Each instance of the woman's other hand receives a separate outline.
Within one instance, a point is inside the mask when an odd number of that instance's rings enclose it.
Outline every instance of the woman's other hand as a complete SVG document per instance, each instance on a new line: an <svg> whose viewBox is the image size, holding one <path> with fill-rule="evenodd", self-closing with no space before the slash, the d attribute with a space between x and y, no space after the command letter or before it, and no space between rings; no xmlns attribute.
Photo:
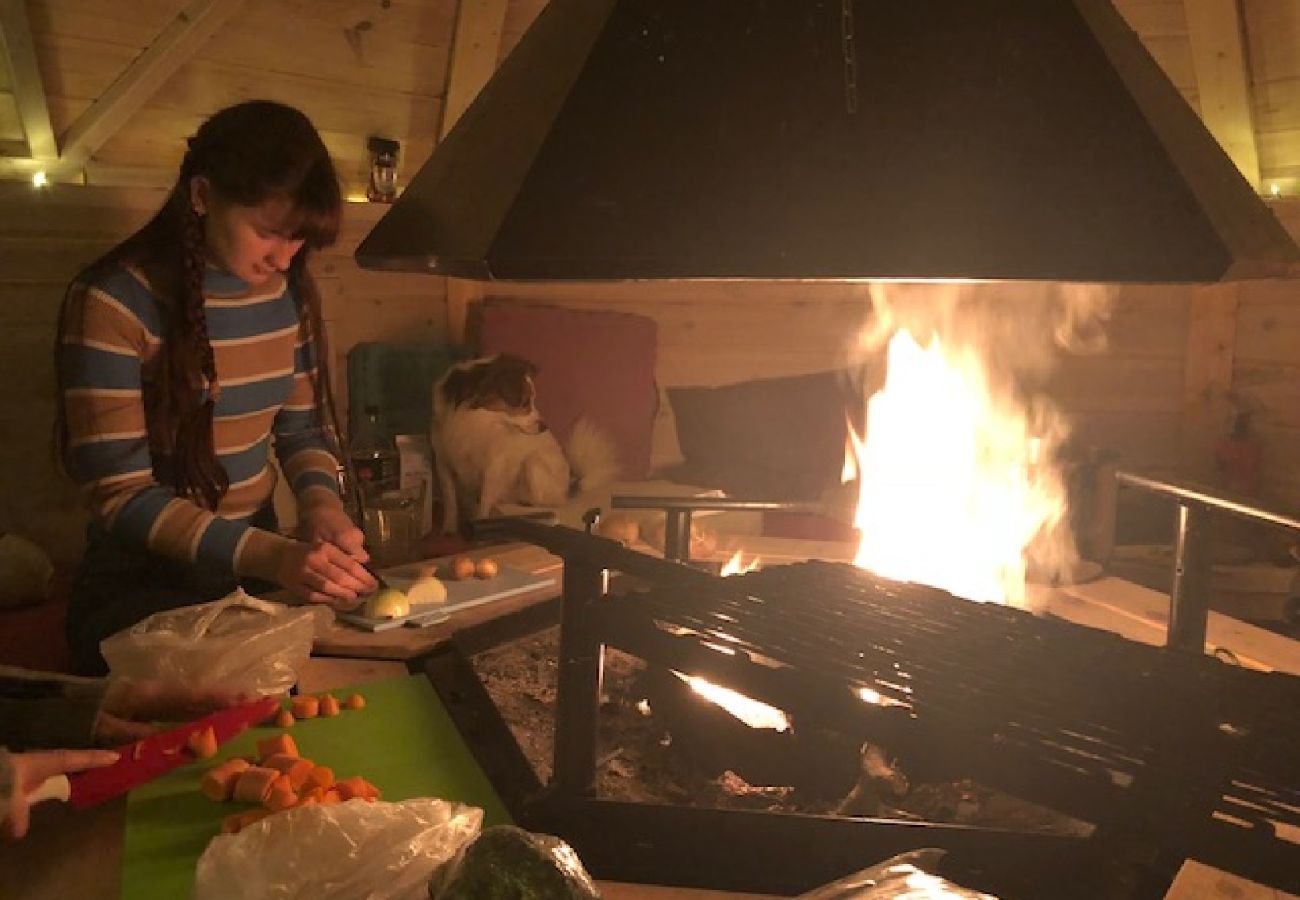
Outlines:
<svg viewBox="0 0 1300 900"><path fill-rule="evenodd" d="M331 542L316 538L313 542L294 542L287 547L281 559L277 579L282 586L301 598L314 603L323 603L340 610L350 610L357 606L362 595L374 592L378 587L373 577L355 557Z"/></svg>
<svg viewBox="0 0 1300 900"><path fill-rule="evenodd" d="M95 741L104 744L120 744L142 739L160 730L150 723L154 721L187 721L254 698L252 694L211 688L194 687L157 680L137 680L121 678L110 680L95 728Z"/></svg>
<svg viewBox="0 0 1300 900"><path fill-rule="evenodd" d="M48 778L57 775L79 772L112 764L118 760L118 753L101 750L55 750L47 751L9 754L7 758L11 771L11 795L0 828L5 836L14 839L22 838L27 832L30 819L30 806L26 797Z"/></svg>

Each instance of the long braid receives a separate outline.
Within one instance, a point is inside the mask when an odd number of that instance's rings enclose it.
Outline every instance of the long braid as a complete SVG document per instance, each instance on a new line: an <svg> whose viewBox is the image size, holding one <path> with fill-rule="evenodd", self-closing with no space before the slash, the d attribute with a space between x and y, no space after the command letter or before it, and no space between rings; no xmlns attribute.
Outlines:
<svg viewBox="0 0 1300 900"><path fill-rule="evenodd" d="M203 225L197 214L187 201L177 209L182 218L183 252L184 256L179 300L182 314L176 323L191 347L200 373L185 373L193 397L198 386L191 381L192 374L201 374L206 382L198 403L183 404L173 456L178 491L215 510L229 487L229 476L215 458L213 435L213 415L220 388L204 308L203 281L205 262Z"/></svg>

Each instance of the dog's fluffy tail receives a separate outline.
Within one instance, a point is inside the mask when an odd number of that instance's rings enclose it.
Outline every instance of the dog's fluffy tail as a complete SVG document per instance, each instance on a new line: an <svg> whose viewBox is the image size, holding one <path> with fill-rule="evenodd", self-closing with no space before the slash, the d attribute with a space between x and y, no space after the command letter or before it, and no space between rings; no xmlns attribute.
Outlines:
<svg viewBox="0 0 1300 900"><path fill-rule="evenodd" d="M577 490L583 493L605 487L615 481L622 472L616 449L610 436L584 416L577 420L569 437L566 453Z"/></svg>

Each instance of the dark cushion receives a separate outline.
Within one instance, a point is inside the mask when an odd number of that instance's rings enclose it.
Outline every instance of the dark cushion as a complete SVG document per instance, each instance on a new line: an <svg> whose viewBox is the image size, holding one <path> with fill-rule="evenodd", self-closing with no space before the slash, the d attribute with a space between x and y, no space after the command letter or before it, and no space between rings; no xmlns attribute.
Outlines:
<svg viewBox="0 0 1300 900"><path fill-rule="evenodd" d="M736 497L760 500L812 500L840 482L847 438L846 415L859 420L863 411L860 393L845 372L830 371L812 374L750 381L717 387L668 387L667 394L675 417L678 441L684 462L669 474L675 480L721 489Z"/></svg>

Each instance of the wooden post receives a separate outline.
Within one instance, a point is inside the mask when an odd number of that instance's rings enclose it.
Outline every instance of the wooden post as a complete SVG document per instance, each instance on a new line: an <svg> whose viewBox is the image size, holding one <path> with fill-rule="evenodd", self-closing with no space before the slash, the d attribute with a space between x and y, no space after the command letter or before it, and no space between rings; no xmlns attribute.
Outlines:
<svg viewBox="0 0 1300 900"><path fill-rule="evenodd" d="M1185 0L1184 6L1198 91L1201 119L1250 184L1258 191L1260 184L1260 171L1250 92L1250 80L1246 65L1245 43L1238 0Z"/></svg>
<svg viewBox="0 0 1300 900"><path fill-rule="evenodd" d="M25 0L0 0L0 65L6 58L11 73L16 104L24 132L28 154L35 160L42 163L56 159L58 152L25 5Z"/></svg>
<svg viewBox="0 0 1300 900"><path fill-rule="evenodd" d="M1228 283L1192 288L1183 399L1182 448L1183 465L1188 477L1207 482L1214 471L1214 447L1227 433L1231 417L1233 376L1239 292L1237 284Z"/></svg>

